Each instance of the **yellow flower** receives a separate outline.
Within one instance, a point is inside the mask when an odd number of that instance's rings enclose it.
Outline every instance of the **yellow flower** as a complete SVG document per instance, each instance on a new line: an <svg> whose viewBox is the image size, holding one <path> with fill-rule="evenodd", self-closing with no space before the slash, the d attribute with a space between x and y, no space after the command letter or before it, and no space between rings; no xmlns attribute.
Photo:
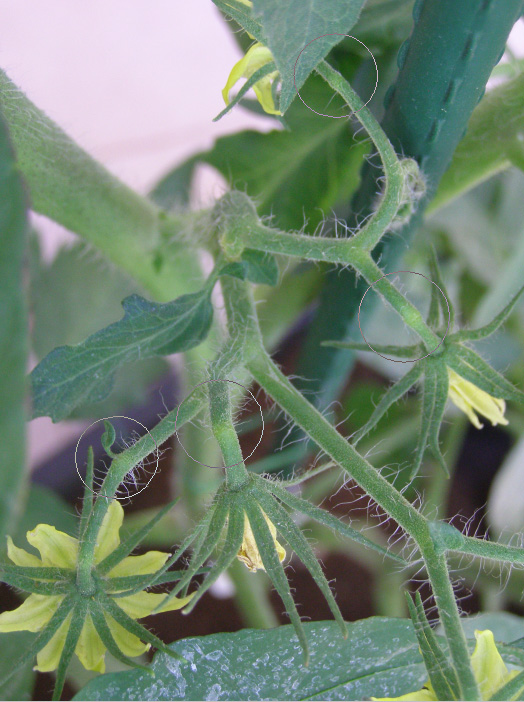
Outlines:
<svg viewBox="0 0 524 702"><path fill-rule="evenodd" d="M245 564L248 569L254 572L260 569L265 570L247 515L245 515L244 532L242 544L237 556L238 559ZM264 516L268 525L281 563L286 555L286 551L276 539L276 528L264 512Z"/></svg>
<svg viewBox="0 0 524 702"><path fill-rule="evenodd" d="M28 542L40 552L40 558L14 545L9 536L7 546L9 559L17 566L41 568L46 567L70 569L72 582L76 572L79 541L47 524L40 524L26 534ZM0 632L26 631L39 632L46 626L65 598L67 594L45 595L32 593L17 609L0 614ZM156 551L150 551L142 555L126 557L104 576L107 580L104 586L107 595L111 596L128 589L111 587L111 578L152 574L163 566L170 554ZM75 651L76 655L86 669L103 673L105 669L105 656L106 648L95 628L91 615L87 614ZM123 521L123 509L118 501L114 500L109 506L98 534L95 552L95 564L98 564L117 548L120 542L119 532ZM55 670L58 666L72 618L72 611L48 642L37 654L37 665L34 669L43 672ZM98 607L118 648L125 656L134 657L141 655L150 648L150 644L145 644L136 636L128 631L92 600L92 606ZM156 594L143 591L113 600L130 618L137 619L150 615L165 598L165 594ZM191 599L191 595L182 599L173 598L162 611L180 609Z"/></svg>
<svg viewBox="0 0 524 702"><path fill-rule="evenodd" d="M476 645L471 660L472 669L480 690L482 700L490 700L495 692L520 673L516 670L509 671L497 649L492 631L488 630L481 631L475 630ZM374 700L392 700L422 702L430 702L438 700L430 681L428 681L421 690L395 698L370 698Z"/></svg>
<svg viewBox="0 0 524 702"><path fill-rule="evenodd" d="M250 48L242 59L235 64L229 76L222 93L226 106L230 101L230 92L232 88L238 81L242 77L249 79L261 68L274 60L273 56L270 50L259 41ZM273 98L272 91L272 86L273 82L278 75L278 71L273 71L256 82L253 87L257 98L266 113L271 114L280 115L280 111L276 109Z"/></svg>
<svg viewBox="0 0 524 702"><path fill-rule="evenodd" d="M466 414L474 426L479 429L483 427L478 418L477 413L487 418L494 426L498 424L508 425L508 420L504 417L505 407L505 403L503 399L494 398L489 394L461 376L448 367L449 379L449 397L456 406Z"/></svg>

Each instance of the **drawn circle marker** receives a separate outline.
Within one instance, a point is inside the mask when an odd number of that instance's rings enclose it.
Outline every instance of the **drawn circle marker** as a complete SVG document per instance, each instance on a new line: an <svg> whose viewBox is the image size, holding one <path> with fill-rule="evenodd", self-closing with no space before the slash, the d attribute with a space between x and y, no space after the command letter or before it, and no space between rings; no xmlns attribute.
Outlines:
<svg viewBox="0 0 524 702"><path fill-rule="evenodd" d="M438 285L428 277L420 273L412 271L402 271L398 270L384 275L369 286L362 297L358 310L358 324L361 335L365 342L372 351L381 357L392 362L403 363L412 363L424 359L431 355L441 346L449 331L451 320L451 315L450 306L446 296ZM411 273L423 277L435 286L440 292L445 300L448 311L448 324L444 335L436 347L426 355L416 359L401 360L388 357L381 354L372 347L365 337L361 327L360 316L361 308L365 297L369 290L386 277L396 274L397 273Z"/></svg>
<svg viewBox="0 0 524 702"><path fill-rule="evenodd" d="M130 499L145 490L157 472L159 467L159 448L157 443L147 428L147 427L137 420L123 415L116 415L109 417L101 418L96 420L85 429L80 436L75 448L75 452L74 457L76 470L79 477L84 486L94 494L98 496L106 497L108 499ZM77 456L78 448L81 440L85 433L93 426L99 422L119 418L127 419L140 425L150 436L156 448L156 465L154 473L151 476L145 486L132 495L127 495L121 498L116 495L111 496L100 493L93 490L86 484L81 475L78 467ZM127 476L131 471L128 472L120 484L124 483Z"/></svg>
<svg viewBox="0 0 524 702"><path fill-rule="evenodd" d="M228 379L210 379L197 384L178 406L175 419L175 435L176 435L181 447L188 457L199 464L209 468L217 468L219 469L232 467L245 462L249 458L250 458L261 443L264 431L264 421L262 407L248 388L242 384ZM262 429L260 437L252 452L241 461L237 463L226 466L210 466L199 461L189 454L181 442L177 429L177 423L179 411L182 405L195 391L198 387L211 382L227 382L243 388L249 393L258 406L260 411L262 423Z"/></svg>
<svg viewBox="0 0 524 702"><path fill-rule="evenodd" d="M348 118L355 114L365 107L372 99L378 87L378 66L375 58L368 46L363 42L357 39L354 36L337 33L327 33L312 40L306 44L300 52L295 62L293 72L294 87L299 98L305 106L317 115L335 119ZM330 115L318 112L311 107L305 102L296 86L296 67L301 55L309 45L321 38L326 37L327 36L339 36L354 39L363 46L368 51L372 58L375 66L376 74L376 82L372 94L362 107L345 115L338 116Z"/></svg>

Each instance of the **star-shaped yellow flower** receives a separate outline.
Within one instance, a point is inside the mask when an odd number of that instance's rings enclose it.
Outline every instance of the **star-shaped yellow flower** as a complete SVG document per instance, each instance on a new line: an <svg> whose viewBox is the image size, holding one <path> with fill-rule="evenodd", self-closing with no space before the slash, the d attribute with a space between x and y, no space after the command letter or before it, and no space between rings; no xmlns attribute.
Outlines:
<svg viewBox="0 0 524 702"><path fill-rule="evenodd" d="M148 616L165 600L165 595L142 591L123 597L114 597L119 592L125 592L129 588L121 584L113 586L111 581L117 578L153 574L164 565L170 554L156 551L150 551L142 555L126 557L100 578L106 596L110 597L128 616L135 620ZM119 650L126 656L135 657L144 653L150 646L117 622L93 596L88 603L89 609L74 651L86 669L103 673L105 669L105 656L106 648L93 621L93 615L99 622L101 614ZM71 570L70 583L73 592L77 563L79 541L47 524L40 524L26 534L28 542L40 552L40 558L14 545L12 539L8 537L8 557L17 566L28 568L50 568ZM52 595L32 593L17 609L0 614L0 632L27 631L38 632L45 628L68 594L62 590L63 594ZM114 500L109 506L98 535L95 553L95 568L120 545L119 531L122 525L124 513L119 501ZM72 610L52 637L38 653L35 670L45 672L57 669L74 614ZM160 611L178 610L190 601L190 597L174 598ZM52 582L50 578L35 577L35 581Z"/></svg>
<svg viewBox="0 0 524 702"><path fill-rule="evenodd" d="M505 407L505 400L496 398L478 387L473 383L465 379L449 367L448 369L449 379L449 397L456 406L467 415L472 424L479 429L483 427L478 418L477 414L484 416L494 425L500 424L507 425L509 421L504 417Z"/></svg>
<svg viewBox="0 0 524 702"><path fill-rule="evenodd" d="M480 690L482 700L490 700L499 689L520 673L516 670L508 670L496 646L492 630L475 630L476 645L471 660L472 669ZM421 702L431 702L439 700L429 680L421 690L394 698L370 698L374 700L391 700Z"/></svg>
<svg viewBox="0 0 524 702"><path fill-rule="evenodd" d="M222 93L226 106L230 101L230 92L232 88L238 81L242 77L249 80L258 70L274 60L273 56L270 50L260 42L256 42L247 52L244 57L235 64L232 69ZM280 115L280 111L276 109L272 92L272 84L279 74L279 71L273 71L256 82L253 87L257 98L265 112L269 114Z"/></svg>

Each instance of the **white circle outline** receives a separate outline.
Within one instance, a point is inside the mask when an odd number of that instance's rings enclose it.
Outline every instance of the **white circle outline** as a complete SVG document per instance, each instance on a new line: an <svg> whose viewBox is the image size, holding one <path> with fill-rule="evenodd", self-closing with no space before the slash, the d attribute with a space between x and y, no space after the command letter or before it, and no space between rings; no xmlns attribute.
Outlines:
<svg viewBox="0 0 524 702"><path fill-rule="evenodd" d="M359 305L357 318L361 335L365 342L372 351L381 357L392 362L407 363L412 363L428 357L434 353L443 343L449 331L451 320L451 310L446 296L438 285L429 278L421 273L413 271L399 270L384 275L369 286L366 290ZM434 349L424 356L416 359L400 360L390 358L381 354L371 346L363 334L360 323L360 312L363 301L368 291L384 278L396 273L411 273L423 277L434 285L441 293L446 303L448 310L448 325L445 333L439 343Z"/></svg>
<svg viewBox="0 0 524 702"><path fill-rule="evenodd" d="M335 119L348 118L357 113L369 103L377 90L379 77L378 66L375 57L365 43L359 40L355 36L336 33L328 33L317 37L306 44L300 52L295 62L293 71L294 85L297 94L299 98L305 106L317 115ZM376 82L372 93L369 99L358 110L352 111L347 115L336 116L319 113L309 106L302 98L296 85L296 67L299 59L304 50L312 43L320 38L326 37L327 36L341 36L354 39L362 45L363 45L372 57L376 71Z"/></svg>
<svg viewBox="0 0 524 702"><path fill-rule="evenodd" d="M176 435L181 447L188 457L199 464L212 469L228 468L245 463L246 460L251 457L260 444L262 440L264 432L264 422L262 408L259 402L247 387L238 382L226 379L209 379L194 386L194 387L178 405L175 421L175 435ZM227 382L238 385L246 390L251 396L259 407L262 423L262 430L259 440L250 454L237 463L226 466L210 466L199 461L190 455L186 450L181 441L176 427L179 411L181 406L195 391L198 387L211 382Z"/></svg>
<svg viewBox="0 0 524 702"><path fill-rule="evenodd" d="M142 492L147 487L158 471L159 465L159 448L157 442L150 433L146 426L137 420L123 415L113 415L115 416L101 418L97 419L84 430L80 436L75 448L75 452L74 456L76 471L83 485L95 495L105 497L108 499L130 499L130 497L134 497ZM80 441L87 431L98 422L108 420L115 418L124 418L135 422L144 428L154 442L157 451L156 466L154 473L144 487L140 490L132 495L128 495L122 498L117 497L116 494L111 497L102 493L98 493L91 489L85 482L80 474L77 461L77 453Z"/></svg>

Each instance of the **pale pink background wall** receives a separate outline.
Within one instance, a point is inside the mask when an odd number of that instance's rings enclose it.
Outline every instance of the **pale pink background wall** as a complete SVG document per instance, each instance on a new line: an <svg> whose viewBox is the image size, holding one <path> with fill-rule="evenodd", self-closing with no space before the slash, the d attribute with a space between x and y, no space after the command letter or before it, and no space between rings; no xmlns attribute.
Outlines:
<svg viewBox="0 0 524 702"><path fill-rule="evenodd" d="M268 129L275 124L238 109L216 125L211 119L223 108L221 91L232 65L240 56L240 52L211 0L40 0L0 0L0 65L28 96L86 149L129 185L144 193L163 172L195 151L209 147L217 136L248 127ZM79 436L85 424L67 421L55 427L46 417L31 422L29 432L31 465L55 453L62 441ZM72 236L53 223L39 218L45 254L51 258L59 244ZM209 174L202 180L198 196L203 203L219 194L222 186L218 179ZM523 29L520 23L514 30L511 45L520 56L524 42Z"/></svg>

